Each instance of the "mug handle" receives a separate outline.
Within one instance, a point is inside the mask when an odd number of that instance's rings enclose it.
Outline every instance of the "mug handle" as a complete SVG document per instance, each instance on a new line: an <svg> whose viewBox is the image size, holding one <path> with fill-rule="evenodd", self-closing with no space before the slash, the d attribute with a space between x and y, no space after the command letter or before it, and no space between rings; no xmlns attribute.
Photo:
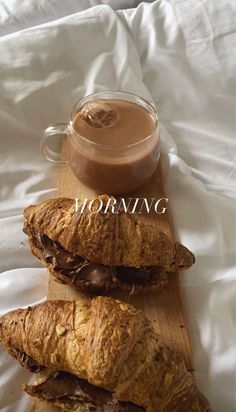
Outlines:
<svg viewBox="0 0 236 412"><path fill-rule="evenodd" d="M40 148L42 153L45 157L48 160L54 163L68 163L68 160L62 160L61 157L61 147L63 139L69 134L68 126L69 125L61 123L63 124L55 124L51 125L46 129L45 130L40 142ZM56 148L51 146L57 146L57 150L54 149Z"/></svg>

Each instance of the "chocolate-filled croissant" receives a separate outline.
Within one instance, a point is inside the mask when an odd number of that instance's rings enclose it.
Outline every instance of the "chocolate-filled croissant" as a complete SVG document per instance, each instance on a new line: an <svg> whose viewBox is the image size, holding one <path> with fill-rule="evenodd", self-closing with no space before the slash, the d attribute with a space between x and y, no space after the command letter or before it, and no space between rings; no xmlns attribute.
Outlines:
<svg viewBox="0 0 236 412"><path fill-rule="evenodd" d="M5 349L24 365L35 371L43 370L40 379L34 385L25 385L25 390L31 395L58 406L65 410L111 412L116 411L145 412L203 412L211 410L208 402L197 388L190 373L186 369L183 360L163 344L142 312L129 305L108 297L97 297L91 300L67 301L48 301L31 308L12 311L0 318L0 341Z"/></svg>
<svg viewBox="0 0 236 412"><path fill-rule="evenodd" d="M98 293L105 292L115 288L119 288L135 292L161 289L167 284L167 276L165 271L174 272L186 269L194 263L194 255L186 248L176 241L170 233L158 231L156 227L143 221L133 214L121 212L114 214L109 208L106 214L101 210L97 213L92 212L86 207L82 213L76 209L75 199L57 198L44 201L34 206L27 207L24 212L24 231L29 237L29 242L32 252L43 262L50 272L58 281L69 284L83 291ZM105 200L106 196L97 198Z"/></svg>

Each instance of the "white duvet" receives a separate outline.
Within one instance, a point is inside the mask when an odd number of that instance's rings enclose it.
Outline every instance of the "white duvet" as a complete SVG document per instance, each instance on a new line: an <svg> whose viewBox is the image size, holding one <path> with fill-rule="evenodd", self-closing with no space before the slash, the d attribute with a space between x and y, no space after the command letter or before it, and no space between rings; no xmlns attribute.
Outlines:
<svg viewBox="0 0 236 412"><path fill-rule="evenodd" d="M0 313L37 302L45 298L47 290L47 273L29 251L22 229L22 210L25 206L56 194L56 169L39 155L39 140L43 129L50 123L67 121L73 104L86 94L99 90L118 89L134 92L154 102L158 110L161 126L162 148L164 152L166 185L177 238L196 254L196 263L191 269L181 274L198 382L201 389L211 402L214 412L236 412L236 346L235 319L236 274L235 241L236 224L235 205L236 192L235 93L235 47L236 33L235 2L227 0L163 0L148 4L141 4L135 9L116 11L104 4L79 13L81 8L88 7L96 2L59 1L1 1L0 3L1 34L0 41L0 126L1 140L0 163L0 271ZM0 351L0 410L4 412L25 412L29 398L21 393L21 384L30 378L30 374L19 367L8 355ZM135 5L139 2L116 1L116 8Z"/></svg>

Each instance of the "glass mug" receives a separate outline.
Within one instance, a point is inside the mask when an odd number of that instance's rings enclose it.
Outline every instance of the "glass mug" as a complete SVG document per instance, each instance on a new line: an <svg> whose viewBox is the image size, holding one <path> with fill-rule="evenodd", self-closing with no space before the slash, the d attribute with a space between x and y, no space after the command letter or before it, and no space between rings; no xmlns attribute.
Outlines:
<svg viewBox="0 0 236 412"><path fill-rule="evenodd" d="M49 126L45 131L41 143L41 151L48 160L58 163L68 163L74 174L81 182L98 193L104 193L118 195L129 193L138 189L144 185L153 174L159 161L160 151L159 123L157 113L153 106L141 97L127 92L109 91L103 91L85 97L75 105L72 111L69 124L57 124ZM60 150L56 151L52 146L59 137L68 135L66 160L61 160Z"/></svg>

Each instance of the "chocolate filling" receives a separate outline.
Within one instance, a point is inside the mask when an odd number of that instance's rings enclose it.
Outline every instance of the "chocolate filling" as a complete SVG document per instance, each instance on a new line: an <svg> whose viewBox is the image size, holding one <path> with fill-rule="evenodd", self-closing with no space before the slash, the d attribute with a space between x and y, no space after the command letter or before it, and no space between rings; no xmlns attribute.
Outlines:
<svg viewBox="0 0 236 412"><path fill-rule="evenodd" d="M60 402L67 406L72 408L81 403L82 405L86 404L90 407L89 411L114 412L145 412L144 408L135 405L129 402L121 402L115 399L110 391L92 385L85 380L79 378L69 373L60 371L58 372L52 372L46 380L36 385L26 385L25 390L29 395L38 397L49 402Z"/></svg>
<svg viewBox="0 0 236 412"><path fill-rule="evenodd" d="M93 385L89 383L86 380L79 378L72 374L62 371L57 372L53 372L41 383L34 385L25 385L24 389L28 394L50 402L54 402L58 401L63 403L70 407L76 407L79 403L91 405L91 412L99 411L103 412L146 412L143 408L135 405L129 402L121 402L115 399L110 391ZM11 355L15 357L23 367L25 367L35 374L46 368L39 364L32 358L25 353L14 347L11 347Z"/></svg>
<svg viewBox="0 0 236 412"><path fill-rule="evenodd" d="M142 288L151 283L157 285L161 288L167 283L167 275L160 267L146 267L141 269L137 269L133 267L127 267L121 266L115 267L111 267L89 261L64 249L58 242L51 239L43 233L38 233L31 237L43 254L44 259L46 263L51 264L54 272L56 272L58 279L66 283L72 284L80 289L94 293L99 293L108 291L117 287L130 290L138 288Z"/></svg>
<svg viewBox="0 0 236 412"><path fill-rule="evenodd" d="M40 365L32 358L25 353L14 347L11 347L10 353L21 365L21 366L26 368L32 372L33 373L37 373L41 371L44 367Z"/></svg>

